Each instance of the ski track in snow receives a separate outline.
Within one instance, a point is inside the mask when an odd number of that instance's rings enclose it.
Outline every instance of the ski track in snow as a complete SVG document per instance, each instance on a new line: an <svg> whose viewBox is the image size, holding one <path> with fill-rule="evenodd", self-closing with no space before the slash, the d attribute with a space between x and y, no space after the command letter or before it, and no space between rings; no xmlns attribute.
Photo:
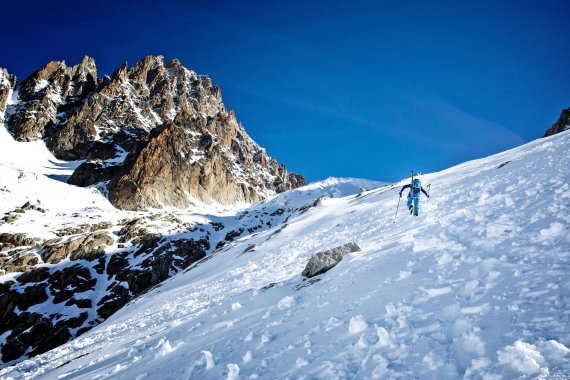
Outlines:
<svg viewBox="0 0 570 380"><path fill-rule="evenodd" d="M360 378L431 379L570 378L570 249L569 131L490 157L421 177L424 184L432 183L430 201L422 198L419 218L412 218L401 208L395 225L393 221L401 183L369 191L360 196L324 199L319 205L289 219L285 224L241 239L127 305L102 324L73 341L47 353L0 370L1 378L90 379L183 379L288 378L327 379ZM314 280L304 280L300 274L312 253L349 242L356 242L363 251L347 255L339 265ZM289 195L284 194L268 202L282 202ZM318 185L303 191L319 193Z"/></svg>

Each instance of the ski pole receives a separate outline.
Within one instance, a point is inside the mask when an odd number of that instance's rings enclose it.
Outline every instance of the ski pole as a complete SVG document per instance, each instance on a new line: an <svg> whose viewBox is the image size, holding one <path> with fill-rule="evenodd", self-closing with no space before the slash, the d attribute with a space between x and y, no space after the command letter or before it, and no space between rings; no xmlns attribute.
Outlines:
<svg viewBox="0 0 570 380"><path fill-rule="evenodd" d="M431 197L430 192L431 194L431 184L432 183L428 184L427 189L428 187L428 198L427 202L429 205L429 201Z"/></svg>
<svg viewBox="0 0 570 380"><path fill-rule="evenodd" d="M394 218L394 222L392 223L396 223L396 219L398 212L400 202L401 198L401 194L398 201L398 203L396 213Z"/></svg>

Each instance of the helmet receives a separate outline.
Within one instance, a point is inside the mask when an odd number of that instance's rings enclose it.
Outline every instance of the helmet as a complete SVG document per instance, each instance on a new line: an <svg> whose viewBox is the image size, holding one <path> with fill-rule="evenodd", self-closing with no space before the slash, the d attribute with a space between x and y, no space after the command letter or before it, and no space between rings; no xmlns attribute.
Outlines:
<svg viewBox="0 0 570 380"><path fill-rule="evenodd" d="M413 180L413 184L412 184L414 188L421 188L421 181L417 178Z"/></svg>

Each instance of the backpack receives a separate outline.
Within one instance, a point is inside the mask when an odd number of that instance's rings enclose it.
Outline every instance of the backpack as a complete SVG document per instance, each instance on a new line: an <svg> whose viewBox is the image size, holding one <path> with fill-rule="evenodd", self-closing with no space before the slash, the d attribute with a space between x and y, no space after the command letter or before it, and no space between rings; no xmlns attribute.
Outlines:
<svg viewBox="0 0 570 380"><path fill-rule="evenodd" d="M412 184L412 188L417 191L421 190L421 182L418 178L414 179Z"/></svg>
<svg viewBox="0 0 570 380"><path fill-rule="evenodd" d="M414 196L418 196L421 190L421 181L417 178L413 180L411 188L411 191Z"/></svg>

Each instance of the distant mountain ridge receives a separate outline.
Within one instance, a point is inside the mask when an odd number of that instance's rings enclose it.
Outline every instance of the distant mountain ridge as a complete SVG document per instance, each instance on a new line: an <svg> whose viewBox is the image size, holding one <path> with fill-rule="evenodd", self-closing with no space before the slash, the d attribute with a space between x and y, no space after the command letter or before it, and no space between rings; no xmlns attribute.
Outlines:
<svg viewBox="0 0 570 380"><path fill-rule="evenodd" d="M213 84L210 78L187 69L175 58L165 64L163 56L147 56L130 68L126 62L110 76L98 77L94 58L84 57L79 64L68 68L64 62L52 61L20 83L4 69L0 69L0 112L5 112L5 122L9 131L17 141L32 141L42 139L57 158L65 160L86 160L71 176L69 183L81 186L95 185L105 193L116 208L142 210L151 207L172 206L182 208L190 206L196 201L210 203L233 204L241 202L254 202L279 192L305 185L305 179L299 174L289 173L284 165L267 156L266 151L251 139L236 119L233 111L228 111L223 104L219 87Z"/></svg>

